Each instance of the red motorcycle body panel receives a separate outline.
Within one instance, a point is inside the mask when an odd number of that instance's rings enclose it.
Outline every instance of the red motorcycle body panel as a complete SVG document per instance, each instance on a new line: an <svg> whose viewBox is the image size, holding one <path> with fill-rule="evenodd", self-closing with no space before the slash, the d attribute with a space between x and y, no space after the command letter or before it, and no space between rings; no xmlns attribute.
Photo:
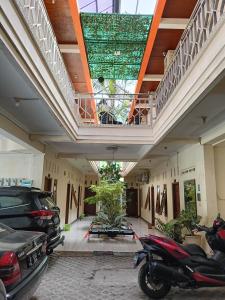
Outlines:
<svg viewBox="0 0 225 300"><path fill-rule="evenodd" d="M161 237L152 235L149 235L148 238L150 240L157 244L163 248L167 251L168 251L170 255L179 260L180 259L184 259L191 256L188 253L180 247L176 242L171 239L165 237Z"/></svg>

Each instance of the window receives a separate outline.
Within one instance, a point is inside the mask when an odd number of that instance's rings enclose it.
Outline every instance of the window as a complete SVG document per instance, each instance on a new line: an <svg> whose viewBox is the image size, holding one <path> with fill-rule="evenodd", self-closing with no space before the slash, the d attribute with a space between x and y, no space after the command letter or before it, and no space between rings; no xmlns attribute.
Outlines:
<svg viewBox="0 0 225 300"><path fill-rule="evenodd" d="M52 198L49 196L45 197L39 197L40 202L42 207L42 209L50 209L54 207L55 207L55 205Z"/></svg>
<svg viewBox="0 0 225 300"><path fill-rule="evenodd" d="M28 205L27 201L23 197L17 196L0 196L0 209L4 209L14 207L20 206L24 206Z"/></svg>

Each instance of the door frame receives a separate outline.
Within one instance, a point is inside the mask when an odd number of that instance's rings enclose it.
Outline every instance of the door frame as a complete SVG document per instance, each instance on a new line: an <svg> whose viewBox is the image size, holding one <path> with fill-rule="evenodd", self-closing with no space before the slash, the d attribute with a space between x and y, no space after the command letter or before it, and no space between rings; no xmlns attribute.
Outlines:
<svg viewBox="0 0 225 300"><path fill-rule="evenodd" d="M152 184L151 189L151 205L152 217L152 221L151 219L152 223L152 226L155 226L155 198L154 191L154 187Z"/></svg>
<svg viewBox="0 0 225 300"><path fill-rule="evenodd" d="M139 214L138 198L138 189L134 188L127 188L126 191L126 199L127 197L127 192L129 191L133 191L136 195L136 199L134 199L135 201L136 208L135 213L136 214L130 217L132 217L137 218ZM126 213L128 216L128 206L126 209ZM134 204L134 201L132 201L133 202Z"/></svg>
<svg viewBox="0 0 225 300"><path fill-rule="evenodd" d="M180 215L176 215L176 211L179 210L180 213L180 195L179 182L173 182L172 185L172 194L173 210L173 218L175 219ZM178 186L178 199L177 199L175 191L176 186L177 188ZM175 212L175 207L177 208Z"/></svg>
<svg viewBox="0 0 225 300"><path fill-rule="evenodd" d="M81 200L80 202L81 191L81 187L79 184L78 189L78 200L77 215L77 220L79 218L80 210L80 204Z"/></svg>
<svg viewBox="0 0 225 300"><path fill-rule="evenodd" d="M69 218L70 203L71 199L70 198L71 185L69 182L67 185L66 201L66 205L65 218L65 224L68 224Z"/></svg>

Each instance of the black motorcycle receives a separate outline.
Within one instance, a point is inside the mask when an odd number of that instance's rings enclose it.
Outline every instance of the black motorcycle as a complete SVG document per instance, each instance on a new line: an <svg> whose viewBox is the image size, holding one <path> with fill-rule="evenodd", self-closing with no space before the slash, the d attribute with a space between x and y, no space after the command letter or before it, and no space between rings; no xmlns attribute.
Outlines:
<svg viewBox="0 0 225 300"><path fill-rule="evenodd" d="M208 257L202 248L196 244L182 245L166 237L162 237L151 235L140 238L140 240L143 246L143 250L137 252L134 259L134 263L136 268L145 258L146 262L141 267L139 271L139 285L143 292L151 298L156 299L163 298L170 290L172 286L189 289L204 287L212 287L225 286L225 221L219 217L213 222L213 227L209 228L205 226L197 226L197 230L206 232L206 237L207 241L214 252L212 256Z"/></svg>

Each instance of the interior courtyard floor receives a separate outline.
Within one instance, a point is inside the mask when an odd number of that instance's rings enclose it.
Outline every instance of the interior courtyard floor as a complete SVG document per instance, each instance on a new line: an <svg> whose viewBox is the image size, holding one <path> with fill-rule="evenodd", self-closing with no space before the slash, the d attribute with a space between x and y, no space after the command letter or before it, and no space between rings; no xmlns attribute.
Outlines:
<svg viewBox="0 0 225 300"><path fill-rule="evenodd" d="M40 300L85 300L89 299L94 300L145 300L149 299L140 289L138 285L138 270L133 268L133 258L129 256L101 255L86 257L80 256L74 257L68 256L64 256L58 252L50 256L49 267L33 299ZM169 294L163 299L168 300L209 300L213 299L218 300L224 300L225 288L207 288L196 290L188 290L172 288Z"/></svg>
<svg viewBox="0 0 225 300"><path fill-rule="evenodd" d="M119 236L115 238L109 238L105 236L100 237L93 235L87 237L87 233L93 217L85 217L84 219L74 222L71 226L70 231L66 231L63 233L65 236L65 241L64 246L57 247L56 251L62 251L82 253L103 252L129 253L133 253L141 249L141 244L137 237L146 235L150 233L154 234L155 233L159 234L158 230L152 229L148 229L148 224L143 220L139 218L127 218L127 221L132 224L132 227L135 232L137 236L134 240L132 236Z"/></svg>

